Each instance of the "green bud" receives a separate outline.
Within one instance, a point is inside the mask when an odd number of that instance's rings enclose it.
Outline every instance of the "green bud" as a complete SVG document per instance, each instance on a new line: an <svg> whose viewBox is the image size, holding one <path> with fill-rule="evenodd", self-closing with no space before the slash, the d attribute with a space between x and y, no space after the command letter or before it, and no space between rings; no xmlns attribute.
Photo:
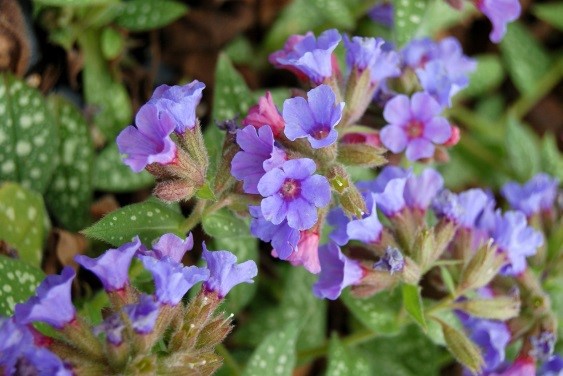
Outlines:
<svg viewBox="0 0 563 376"><path fill-rule="evenodd" d="M362 117L372 100L377 87L378 86L371 83L371 76L369 68L361 71L354 69L349 77L346 89L345 99L346 105L342 119L338 125L338 128L342 128L355 123Z"/></svg>
<svg viewBox="0 0 563 376"><path fill-rule="evenodd" d="M366 144L340 144L338 148L338 155L337 157L338 161L347 165L367 167L377 167L387 163L387 159L383 155L386 151L386 149L374 147Z"/></svg>
<svg viewBox="0 0 563 376"><path fill-rule="evenodd" d="M95 335L93 334L91 326L87 323L78 315L75 320L62 328L61 331L64 337L70 344L93 360L103 360L104 358L103 349L101 343Z"/></svg>
<svg viewBox="0 0 563 376"><path fill-rule="evenodd" d="M462 332L452 327L440 320L433 318L440 323L445 341L448 349L457 360L470 370L473 374L478 374L481 370L484 363L482 356L478 347Z"/></svg>
<svg viewBox="0 0 563 376"><path fill-rule="evenodd" d="M369 267L366 267L367 272L359 284L351 286L350 292L354 297L361 298L367 298L385 290L389 290L400 281L400 273L391 274L386 271L375 270Z"/></svg>
<svg viewBox="0 0 563 376"><path fill-rule="evenodd" d="M465 291L479 288L488 284L497 274L506 261L504 253L498 253L496 248L491 242L480 247L470 260L464 267L461 274L460 283L458 287L458 294L461 294Z"/></svg>
<svg viewBox="0 0 563 376"><path fill-rule="evenodd" d="M155 187L153 191L153 195L164 201L169 202L176 202L184 200L188 200L194 196L196 192L197 188L188 182L184 180L178 179L172 179L159 182Z"/></svg>
<svg viewBox="0 0 563 376"><path fill-rule="evenodd" d="M191 159L193 159L198 167L204 172L203 176L207 170L209 163L209 158L202 134L200 124L198 119L196 125L193 129L187 129L183 134L178 137L179 144L184 151L187 152Z"/></svg>
<svg viewBox="0 0 563 376"><path fill-rule="evenodd" d="M464 301L456 304L456 307L474 316L489 319L504 321L518 316L520 309L520 302L519 298L510 296L499 296L489 299L473 299Z"/></svg>
<svg viewBox="0 0 563 376"><path fill-rule="evenodd" d="M402 280L406 283L414 285L418 284L422 276L422 271L420 266L413 260L409 256L404 256L405 264L402 273Z"/></svg>

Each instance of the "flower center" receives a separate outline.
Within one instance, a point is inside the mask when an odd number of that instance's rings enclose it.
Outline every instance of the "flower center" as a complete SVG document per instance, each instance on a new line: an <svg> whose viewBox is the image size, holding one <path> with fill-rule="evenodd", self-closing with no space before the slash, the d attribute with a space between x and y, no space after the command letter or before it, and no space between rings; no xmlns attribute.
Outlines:
<svg viewBox="0 0 563 376"><path fill-rule="evenodd" d="M407 134L410 140L411 139L417 138L421 136L423 132L423 124L421 121L417 120L412 120L407 124L406 131Z"/></svg>
<svg viewBox="0 0 563 376"><path fill-rule="evenodd" d="M293 199L299 195L301 190L300 183L300 182L293 179L287 179L283 184L281 189L280 191L284 199Z"/></svg>
<svg viewBox="0 0 563 376"><path fill-rule="evenodd" d="M318 140L322 140L326 138L330 132L331 128L325 125L319 125L312 133L312 137Z"/></svg>

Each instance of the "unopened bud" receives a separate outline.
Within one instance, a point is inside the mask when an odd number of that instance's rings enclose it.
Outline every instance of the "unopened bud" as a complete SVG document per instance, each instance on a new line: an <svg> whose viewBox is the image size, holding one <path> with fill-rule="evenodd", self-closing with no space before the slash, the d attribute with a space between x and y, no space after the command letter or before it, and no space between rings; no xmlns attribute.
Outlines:
<svg viewBox="0 0 563 376"><path fill-rule="evenodd" d="M475 299L467 300L457 303L456 307L472 315L473 316L488 319L504 321L518 316L520 309L520 300L514 297L508 296L498 296L490 299Z"/></svg>
<svg viewBox="0 0 563 376"><path fill-rule="evenodd" d="M368 128L369 132L367 131L356 132L352 132L344 134L340 140L341 144L365 144L371 146L375 148L383 148L383 144L381 143L380 136L379 132L375 130L372 130Z"/></svg>
<svg viewBox="0 0 563 376"><path fill-rule="evenodd" d="M386 153L386 149L374 147L366 144L341 144L339 146L337 159L342 163L347 165L367 167L377 167L383 165L388 162L382 154Z"/></svg>
<svg viewBox="0 0 563 376"><path fill-rule="evenodd" d="M444 146L448 147L452 147L456 145L459 142L460 138L460 130L457 126L453 125L451 125L451 132L450 137L444 144Z"/></svg>
<svg viewBox="0 0 563 376"><path fill-rule="evenodd" d="M422 276L422 272L421 268L415 261L408 257L405 257L405 261L402 274L402 278L405 283L416 285L418 284Z"/></svg>
<svg viewBox="0 0 563 376"><path fill-rule="evenodd" d="M364 200L361 194L351 180L344 167L340 165L333 165L327 175L332 188L339 194L340 203L345 212L349 216L353 216L360 219L368 211Z"/></svg>
<svg viewBox="0 0 563 376"><path fill-rule="evenodd" d="M365 112L371 102L377 88L378 87L371 82L371 74L369 69L366 69L360 72L358 69L353 69L346 88L345 101L347 104L341 121L338 126L340 128L353 124L359 120Z"/></svg>
<svg viewBox="0 0 563 376"><path fill-rule="evenodd" d="M183 180L177 179L167 180L158 183L154 189L153 194L160 199L164 201L171 202L176 202L189 199L194 196L197 190L196 187Z"/></svg>
<svg viewBox="0 0 563 376"><path fill-rule="evenodd" d="M452 327L440 320L439 320L447 347L448 349L457 360L465 366L474 374L478 374L483 366L484 362L479 349L464 333Z"/></svg>
<svg viewBox="0 0 563 376"><path fill-rule="evenodd" d="M400 274L392 274L387 271L369 269L365 267L366 271L364 276L358 284L351 286L350 292L354 297L361 298L368 298L382 291L391 289L394 286L400 281Z"/></svg>
<svg viewBox="0 0 563 376"><path fill-rule="evenodd" d="M413 242L412 256L418 263L423 271L427 270L431 267L433 262L438 258L443 250L438 250L436 246L434 231L426 228L422 228L417 232L414 243Z"/></svg>
<svg viewBox="0 0 563 376"><path fill-rule="evenodd" d="M506 262L505 254L497 252L496 248L491 242L480 247L468 263L464 267L462 271L458 291L458 293L468 290L480 288L488 284L497 274L501 268Z"/></svg>
<svg viewBox="0 0 563 376"><path fill-rule="evenodd" d="M209 158L201 130L201 127L198 119L196 124L193 129L187 129L183 134L179 136L179 143L182 148L195 162L198 167L203 171L203 175L205 175L207 168L209 164Z"/></svg>

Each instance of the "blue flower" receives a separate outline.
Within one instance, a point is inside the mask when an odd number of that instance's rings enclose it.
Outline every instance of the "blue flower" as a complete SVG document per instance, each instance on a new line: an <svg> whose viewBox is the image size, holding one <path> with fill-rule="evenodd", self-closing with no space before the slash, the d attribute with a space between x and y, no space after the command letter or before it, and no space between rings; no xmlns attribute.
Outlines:
<svg viewBox="0 0 563 376"><path fill-rule="evenodd" d="M253 236L254 236L265 242L271 242L272 247L274 248L278 257L283 260L287 260L296 249L300 236L299 230L293 229L288 225L286 220L276 225L266 220L263 216L260 206L249 206L249 210L250 214L253 218L250 225L250 230Z"/></svg>
<svg viewBox="0 0 563 376"><path fill-rule="evenodd" d="M116 249L110 249L97 258L93 259L83 255L79 255L75 257L75 261L82 266L95 274L99 278L107 292L117 291L122 289L129 283L128 271L133 257L142 246L139 238L137 235L132 242L124 244Z"/></svg>
<svg viewBox="0 0 563 376"><path fill-rule="evenodd" d="M127 314L135 332L139 334L147 334L152 332L159 314L160 307L154 300L152 296L144 294L140 296L138 303L125 306L123 310Z"/></svg>
<svg viewBox="0 0 563 376"><path fill-rule="evenodd" d="M15 306L15 316L18 323L23 324L28 324L39 321L49 324L56 328L60 329L74 320L76 316L76 311L71 300L71 285L76 273L72 268L67 266L62 271L61 275L49 275L45 279L38 287L36 291L36 296L30 298L27 302Z"/></svg>
<svg viewBox="0 0 563 376"><path fill-rule="evenodd" d="M404 258L401 252L396 247L387 246L384 256L377 262L372 266L376 270L387 271L391 274L402 271L405 263Z"/></svg>
<svg viewBox="0 0 563 376"><path fill-rule="evenodd" d="M205 291L218 293L219 298L224 298L233 287L241 283L253 283L253 279L257 274L257 267L255 262L251 260L237 264L237 257L229 251L222 250L209 252L204 242L202 257L207 263L207 267L210 273L209 277L204 283Z"/></svg>
<svg viewBox="0 0 563 376"><path fill-rule="evenodd" d="M153 253L158 259L162 259L166 257L170 257L174 261L180 263L182 260L185 253L193 248L193 235L190 233L187 238L183 240L179 237L171 233L169 233L161 236L158 241L154 243L152 247Z"/></svg>
<svg viewBox="0 0 563 376"><path fill-rule="evenodd" d="M345 35L344 42L346 49L346 60L347 64L350 69L356 69L361 72L365 70L369 70L372 85L377 85L382 81L390 77L397 77L401 75L401 70L399 66L400 62L400 56L394 51L384 49L385 41L381 38L374 38L354 36L351 39Z"/></svg>
<svg viewBox="0 0 563 376"><path fill-rule="evenodd" d="M316 149L328 146L334 143L338 137L338 133L335 128L342 116L342 110L344 106L344 102L337 104L335 95L332 89L327 85L321 85L307 92L307 100L301 97L296 97L285 100L283 107L283 118L286 124L284 132L288 139L293 141L299 138L307 138L312 147Z"/></svg>
<svg viewBox="0 0 563 376"><path fill-rule="evenodd" d="M327 206L331 199L331 190L327 179L320 175L313 175L316 169L315 163L312 159L303 158L285 161L282 165L267 172L260 180L258 184L258 191L264 198L261 203L262 214L265 219L276 225L280 224L286 219L289 226L298 230L305 230L311 228L317 221L317 208Z"/></svg>
<svg viewBox="0 0 563 376"><path fill-rule="evenodd" d="M551 210L557 194L558 180L544 173L539 173L523 185L513 182L506 183L502 188L501 193L507 200L512 208L523 212L529 217L542 211L547 211Z"/></svg>

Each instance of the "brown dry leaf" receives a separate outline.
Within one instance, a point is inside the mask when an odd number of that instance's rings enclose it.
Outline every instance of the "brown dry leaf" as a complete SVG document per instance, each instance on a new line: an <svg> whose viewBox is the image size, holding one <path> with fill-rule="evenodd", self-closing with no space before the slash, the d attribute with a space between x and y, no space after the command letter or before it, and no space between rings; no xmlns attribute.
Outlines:
<svg viewBox="0 0 563 376"><path fill-rule="evenodd" d="M90 210L92 216L95 220L99 220L105 215L119 208L120 206L114 195L110 194L106 194L97 200L91 205Z"/></svg>
<svg viewBox="0 0 563 376"><path fill-rule="evenodd" d="M0 71L4 70L8 70L21 77L24 75L28 67L31 51L24 17L17 0L0 0Z"/></svg>
<svg viewBox="0 0 563 376"><path fill-rule="evenodd" d="M81 234L69 232L61 229L53 229L49 237L47 245L47 253L44 262L44 271L48 274L53 274L58 272L63 266L71 266L75 271L78 270L78 265L74 260L74 256L85 253L87 246L87 239Z"/></svg>

